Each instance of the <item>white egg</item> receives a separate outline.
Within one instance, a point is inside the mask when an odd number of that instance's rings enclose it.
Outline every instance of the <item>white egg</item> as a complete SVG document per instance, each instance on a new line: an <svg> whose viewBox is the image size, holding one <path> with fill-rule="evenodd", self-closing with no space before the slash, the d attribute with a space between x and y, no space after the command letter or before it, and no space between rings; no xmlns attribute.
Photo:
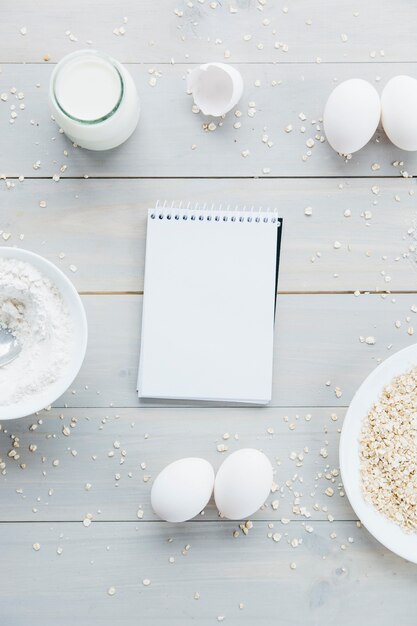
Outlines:
<svg viewBox="0 0 417 626"><path fill-rule="evenodd" d="M215 478L214 495L217 507L222 515L233 520L246 518L253 514L263 505L269 494L273 480L273 470L269 459L261 452L255 449L247 448L236 451L226 458L220 467Z"/></svg>
<svg viewBox="0 0 417 626"><path fill-rule="evenodd" d="M350 79L339 84L331 93L326 103L323 118L324 128L327 140L333 149L343 155L354 153L363 147L372 137L379 123L381 112L381 105L378 93L370 83L361 79Z"/></svg>
<svg viewBox="0 0 417 626"><path fill-rule="evenodd" d="M214 483L214 471L210 463L204 459L191 457L178 460L165 467L158 475L153 484L151 492L151 504L154 511L160 518L170 522L182 522L193 518L204 509L211 497Z"/></svg>
<svg viewBox="0 0 417 626"><path fill-rule="evenodd" d="M401 75L393 78L387 83L382 93L381 99L382 115L382 122L385 132L392 143L401 149L407 151L417 151L417 80L409 76Z"/></svg>
<svg viewBox="0 0 417 626"><path fill-rule="evenodd" d="M241 98L243 91L243 80L240 72L233 67L223 63L207 63L193 70L187 77L187 89L193 95L194 101L197 106L205 115L209 115L217 117L224 115L234 107Z"/></svg>

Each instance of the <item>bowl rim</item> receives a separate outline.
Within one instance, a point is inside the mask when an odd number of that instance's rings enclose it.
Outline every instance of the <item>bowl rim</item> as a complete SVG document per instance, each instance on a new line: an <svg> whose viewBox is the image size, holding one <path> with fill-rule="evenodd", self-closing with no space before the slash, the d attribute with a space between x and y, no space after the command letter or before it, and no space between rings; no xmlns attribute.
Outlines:
<svg viewBox="0 0 417 626"><path fill-rule="evenodd" d="M376 510L374 506L366 501L362 493L359 456L360 446L359 437L363 420L367 412L380 395L385 386L395 377L417 366L417 344L415 343L398 351L383 361L371 371L361 384L352 399L345 415L340 438L339 449L339 465L344 490L354 511L361 522L375 539L395 554L409 561L417 564L417 533L407 533L398 525Z"/></svg>
<svg viewBox="0 0 417 626"><path fill-rule="evenodd" d="M5 246L0 246L0 259L7 258L14 258L31 264L42 273L43 268L48 268L52 274L56 275L56 280L46 275L55 285L67 301L58 283L61 281L65 283L79 313L81 325L79 329L80 341L77 345L77 353L71 370L58 379L53 385L54 391L49 394L45 391L42 395L34 394L34 400L29 410L22 408L26 405L19 404L0 406L0 421L22 418L42 410L57 400L71 385L80 371L86 352L88 340L88 327L85 309L79 293L72 282L66 274L52 262L37 253L19 247Z"/></svg>

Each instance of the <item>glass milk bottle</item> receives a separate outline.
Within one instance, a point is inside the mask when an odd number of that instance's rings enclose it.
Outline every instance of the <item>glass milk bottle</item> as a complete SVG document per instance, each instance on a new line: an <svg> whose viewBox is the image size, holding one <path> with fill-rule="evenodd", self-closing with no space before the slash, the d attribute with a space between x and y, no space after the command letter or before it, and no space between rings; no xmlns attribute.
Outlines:
<svg viewBox="0 0 417 626"><path fill-rule="evenodd" d="M90 150L106 150L116 147L128 139L135 129L139 120L140 106L136 87L130 74L119 62L107 55L94 50L81 50L68 55L58 63L51 76L49 92L49 100L54 118L67 136L76 144Z"/></svg>

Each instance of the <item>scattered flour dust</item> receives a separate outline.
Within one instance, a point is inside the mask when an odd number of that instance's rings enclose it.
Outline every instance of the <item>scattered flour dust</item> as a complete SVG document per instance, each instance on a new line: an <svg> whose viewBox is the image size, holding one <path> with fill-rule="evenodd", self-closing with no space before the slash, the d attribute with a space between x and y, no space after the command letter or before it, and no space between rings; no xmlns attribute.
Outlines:
<svg viewBox="0 0 417 626"><path fill-rule="evenodd" d="M53 283L30 264L11 258L0 259L0 326L9 330L20 342L22 349L18 357L12 362L0 368L0 406L7 406L29 398L33 394L43 391L59 378L69 360L72 341L72 328L68 311L60 292Z"/></svg>

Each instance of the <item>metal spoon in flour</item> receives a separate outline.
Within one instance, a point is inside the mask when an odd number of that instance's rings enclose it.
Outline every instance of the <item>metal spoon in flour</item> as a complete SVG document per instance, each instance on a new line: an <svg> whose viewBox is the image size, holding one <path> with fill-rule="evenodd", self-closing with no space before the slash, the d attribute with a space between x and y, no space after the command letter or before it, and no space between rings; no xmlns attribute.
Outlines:
<svg viewBox="0 0 417 626"><path fill-rule="evenodd" d="M0 326L0 367L4 366L12 361L18 356L21 351L21 346L19 342L11 333L8 329L2 328Z"/></svg>

